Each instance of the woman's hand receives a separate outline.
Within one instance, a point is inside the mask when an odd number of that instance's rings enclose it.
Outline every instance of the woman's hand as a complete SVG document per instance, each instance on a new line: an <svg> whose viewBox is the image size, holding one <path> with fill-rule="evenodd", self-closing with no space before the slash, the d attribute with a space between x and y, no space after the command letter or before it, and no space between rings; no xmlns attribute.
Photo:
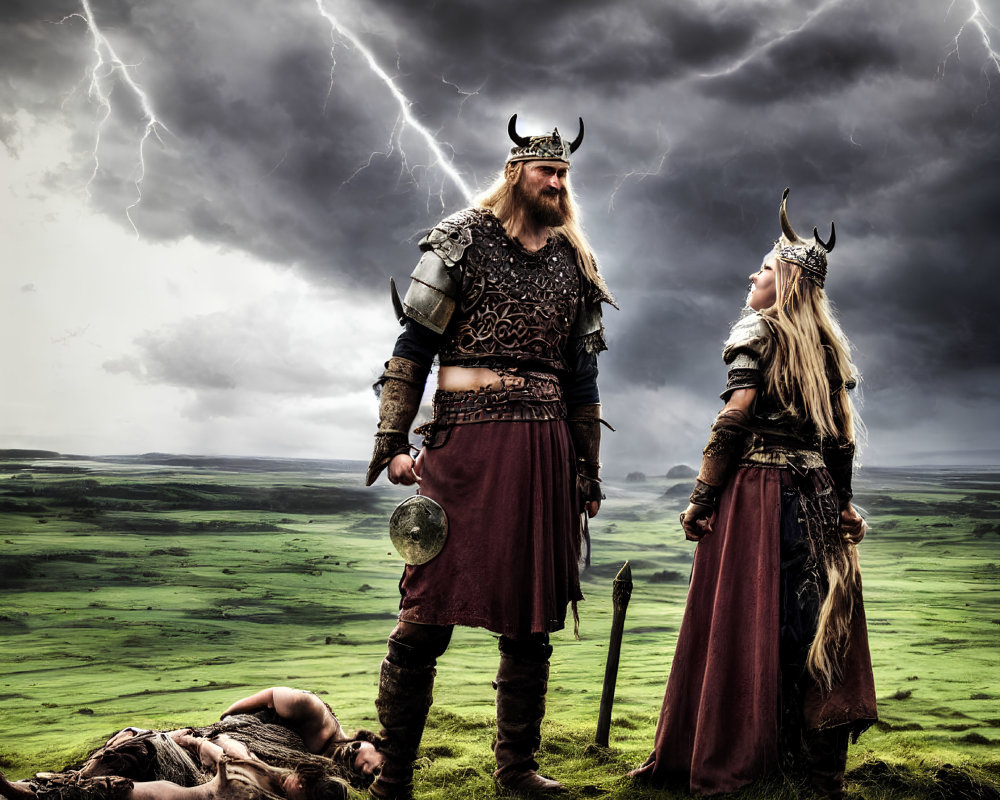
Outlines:
<svg viewBox="0 0 1000 800"><path fill-rule="evenodd" d="M714 509L708 506L693 503L689 503L688 508L679 516L687 540L696 542L701 540L704 536L712 531L711 519L714 514Z"/></svg>
<svg viewBox="0 0 1000 800"><path fill-rule="evenodd" d="M867 523L858 513L852 504L848 503L847 507L840 512L840 530L841 534L846 541L851 544L856 545L863 539L868 529Z"/></svg>

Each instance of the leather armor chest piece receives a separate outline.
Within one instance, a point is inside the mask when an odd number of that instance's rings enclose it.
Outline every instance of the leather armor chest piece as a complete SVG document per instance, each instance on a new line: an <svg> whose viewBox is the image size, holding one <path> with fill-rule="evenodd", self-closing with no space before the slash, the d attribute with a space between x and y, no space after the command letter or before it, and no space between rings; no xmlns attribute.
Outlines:
<svg viewBox="0 0 1000 800"><path fill-rule="evenodd" d="M458 305L446 331L439 355L441 365L522 367L561 372L567 369L564 352L579 307L581 282L572 247L561 237L553 237L538 251L530 253L508 236L496 218L489 212L474 209L469 227L473 237L461 263L461 287Z"/></svg>

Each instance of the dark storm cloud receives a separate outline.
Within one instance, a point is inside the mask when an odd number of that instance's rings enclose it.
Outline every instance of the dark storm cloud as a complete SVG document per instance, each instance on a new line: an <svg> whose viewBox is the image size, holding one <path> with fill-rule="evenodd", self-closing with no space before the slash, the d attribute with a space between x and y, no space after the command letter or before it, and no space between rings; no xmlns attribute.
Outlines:
<svg viewBox="0 0 1000 800"><path fill-rule="evenodd" d="M933 374L941 423L968 432L967 410L996 381L995 282L988 262L995 247L1000 103L988 86L1000 80L974 25L953 41L974 7L969 3L838 0L811 3L659 2L496 3L327 2L329 9L356 33L413 102L411 112L443 142L466 182L479 189L503 163L506 118L515 111L531 133L557 123L566 134L583 115L588 132L573 171L586 226L623 310L607 314L612 351L602 361L602 386L611 417L627 418L633 390L684 389L702 398L708 418L723 375L717 349L745 296L747 277L776 237L780 190L791 185L791 220L803 233L836 219L839 237L827 288L858 348L869 400L922 413L909 399ZM414 239L424 228L465 201L411 128L398 139L399 106L353 45L338 36L331 83L330 28L311 1L151 4L92 0L95 14L172 133L148 145L142 204L133 213L144 238L173 241L189 235L303 269L314 278L383 294L389 273L404 281L414 260ZM72 120L78 170L60 181L87 181L97 113L79 84L90 57L90 38L78 19L52 25L79 5L54 1L5 3L0 20L0 137L16 152L20 108L40 118ZM118 84L111 118L102 133L101 170L91 187L94 205L127 228L123 210L133 200L138 106ZM228 378L221 351L189 366L170 354L188 352L179 335L175 351L169 341L145 342L143 353L164 382L210 384ZM692 445L661 434L657 446L690 455ZM892 417L881 407L870 412L874 435ZM1000 31L988 28L995 49ZM129 371L128 359L110 365Z"/></svg>
<svg viewBox="0 0 1000 800"><path fill-rule="evenodd" d="M538 14L539 3L527 1L504 4L501 9L484 3L477 6L458 1L434 3L430 10L404 1L386 4L402 28L412 33L417 42L428 45L421 55L423 63L433 62L447 69L451 65L463 65L464 71L489 82L491 89L515 95L523 94L526 86L556 83L563 88L576 85L598 93L644 83L713 63L715 59L747 43L766 12L755 15L751 5L722 14L690 4L578 2L571 4L546 3L544 13ZM446 48L433 46L446 40Z"/></svg>

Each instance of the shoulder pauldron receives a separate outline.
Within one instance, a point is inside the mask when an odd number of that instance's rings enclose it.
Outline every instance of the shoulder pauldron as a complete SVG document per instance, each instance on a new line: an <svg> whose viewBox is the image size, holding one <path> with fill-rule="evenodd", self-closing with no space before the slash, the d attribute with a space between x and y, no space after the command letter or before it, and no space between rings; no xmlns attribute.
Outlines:
<svg viewBox="0 0 1000 800"><path fill-rule="evenodd" d="M411 282L406 294L399 305L403 315L418 322L436 333L443 333L454 312L459 291L458 265L473 239L472 226L479 218L479 213L473 209L464 209L444 219L419 241L419 247L425 252L411 274Z"/></svg>
<svg viewBox="0 0 1000 800"><path fill-rule="evenodd" d="M723 360L728 365L727 384L721 396L726 402L736 389L759 388L763 385L765 350L771 333L767 324L757 312L747 312L733 326L723 348Z"/></svg>
<svg viewBox="0 0 1000 800"><path fill-rule="evenodd" d="M576 319L571 333L571 337L579 340L584 350L591 353L599 353L607 349L603 322L602 303L607 303L617 308L613 298L601 287L588 283L581 295Z"/></svg>
<svg viewBox="0 0 1000 800"><path fill-rule="evenodd" d="M453 268L460 262L466 250L473 241L472 227L481 218L481 213L475 209L464 209L444 219L419 241L421 250L434 252L448 268Z"/></svg>
<svg viewBox="0 0 1000 800"><path fill-rule="evenodd" d="M768 341L770 337L770 330L763 318L757 312L750 312L741 317L733 326L723 348L723 359L726 364L735 366L738 357L742 368L758 368Z"/></svg>

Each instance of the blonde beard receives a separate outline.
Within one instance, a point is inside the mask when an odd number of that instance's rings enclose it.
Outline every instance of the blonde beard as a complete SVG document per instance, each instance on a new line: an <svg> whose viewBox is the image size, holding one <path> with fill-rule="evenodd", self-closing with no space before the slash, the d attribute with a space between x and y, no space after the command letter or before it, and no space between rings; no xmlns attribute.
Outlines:
<svg viewBox="0 0 1000 800"><path fill-rule="evenodd" d="M507 164L504 172L486 192L477 199L476 206L490 210L507 229L520 225L523 218L524 206L515 202L515 187L522 174L523 162ZM612 302L610 292L598 270L597 263L592 250L578 221L571 191L567 185L563 206L565 217L562 225L553 229L552 234L564 235L576 252L577 265L587 280Z"/></svg>

